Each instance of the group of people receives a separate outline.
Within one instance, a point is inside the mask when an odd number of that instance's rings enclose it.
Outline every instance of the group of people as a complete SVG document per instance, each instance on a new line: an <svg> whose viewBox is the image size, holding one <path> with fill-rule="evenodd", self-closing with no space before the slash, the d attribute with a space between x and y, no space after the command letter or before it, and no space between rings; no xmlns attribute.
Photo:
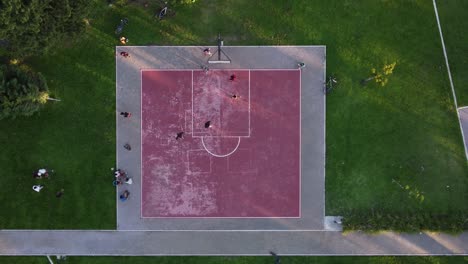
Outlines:
<svg viewBox="0 0 468 264"><path fill-rule="evenodd" d="M49 171L48 173L47 169L41 168L43 169L38 169L37 171L33 172L33 178L38 179L44 178L48 178L49 176Z"/></svg>
<svg viewBox="0 0 468 264"><path fill-rule="evenodd" d="M44 168L42 168L33 172L33 178L36 179L42 179L44 178L49 179L49 170ZM36 184L32 186L32 190L36 192L41 192L41 191L45 186L41 184ZM64 190L63 188L56 192L56 197L59 198L64 194ZM53 173L53 170L50 170L50 173Z"/></svg>
<svg viewBox="0 0 468 264"><path fill-rule="evenodd" d="M124 170L120 169L116 169L114 172L115 179L113 183L114 186L123 185L124 183L129 185L133 184L133 180L127 174ZM128 190L124 190L119 196L120 201L124 202L125 201L129 199L130 193ZM129 112L124 111L126 112L120 112L120 114L124 119L129 118L133 115ZM126 143L125 145L124 143L124 148L130 151L132 149L131 148L130 144ZM124 56L124 54L120 54L123 56L127 58L128 54L127 52L127 56Z"/></svg>
<svg viewBox="0 0 468 264"><path fill-rule="evenodd" d="M39 169L33 172L33 178L37 179L48 178L49 178L49 172L45 169ZM40 192L44 187L44 185L33 185L32 189L36 192Z"/></svg>
<svg viewBox="0 0 468 264"><path fill-rule="evenodd" d="M116 186L121 185L125 183L130 185L134 183L133 182L132 178L128 177L127 173L124 171L120 169L116 169L114 172L115 179L113 183L115 187ZM126 201L129 197L130 193L128 190L124 190L119 196L119 199L122 201Z"/></svg>

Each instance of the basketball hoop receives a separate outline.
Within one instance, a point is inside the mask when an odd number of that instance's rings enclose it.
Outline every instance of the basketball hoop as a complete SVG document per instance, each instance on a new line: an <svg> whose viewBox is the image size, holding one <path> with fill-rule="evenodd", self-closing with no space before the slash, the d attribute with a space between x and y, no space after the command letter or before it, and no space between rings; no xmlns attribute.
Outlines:
<svg viewBox="0 0 468 264"><path fill-rule="evenodd" d="M208 59L208 63L211 64L230 64L231 62L231 60L229 56L222 50L222 46L224 45L223 39L221 38L220 34L218 34L217 41L217 47L218 47L215 53ZM212 59L216 53L218 54L217 59L217 60ZM224 58L222 58L222 55L224 55Z"/></svg>

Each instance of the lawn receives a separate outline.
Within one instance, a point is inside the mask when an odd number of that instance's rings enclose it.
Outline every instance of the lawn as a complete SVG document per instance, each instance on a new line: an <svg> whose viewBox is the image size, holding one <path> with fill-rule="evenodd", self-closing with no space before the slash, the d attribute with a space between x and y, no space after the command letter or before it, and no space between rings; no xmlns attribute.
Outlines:
<svg viewBox="0 0 468 264"><path fill-rule="evenodd" d="M232 264L273 264L275 260L271 257L68 257L66 261L56 262L64 264L118 264L122 263L143 264L153 263L164 264L217 264L221 263ZM416 264L457 264L468 263L468 257L281 257L281 263L288 264L355 264L403 264L407 263ZM45 264L49 263L46 257L0 257L0 262L3 261L10 263L23 264Z"/></svg>
<svg viewBox="0 0 468 264"><path fill-rule="evenodd" d="M220 2L207 0L176 9L177 16L158 22L152 16L156 7L145 8L139 5L128 5L124 7L110 7L103 1L98 1L91 17L87 33L75 43L67 43L50 55L28 59L25 63L46 76L53 95L63 101L50 103L35 117L1 121L0 143L4 146L0 154L0 167L3 171L0 211L7 212L0 216L0 228L71 229L115 229L115 195L110 168L115 165L115 77L114 46L119 44L113 32L121 17L128 17L130 22L123 32L132 45L213 45L218 32L224 35L225 45L327 45L327 72L335 74L340 84L327 98L327 125L326 210L328 215L341 215L353 208L367 212L376 209L397 213L418 210L437 213L468 210L468 170L452 99L431 1L377 1L373 0L351 1L271 0L267 1L228 0ZM386 86L381 87L371 82L364 87L359 82L370 75L370 70L394 62L398 63ZM33 192L30 187L38 181L31 178L32 171L43 166L53 168L57 173L49 180L41 180L47 187L40 193ZM54 194L60 188L66 189L62 199L55 198Z"/></svg>
<svg viewBox="0 0 468 264"><path fill-rule="evenodd" d="M468 106L468 76L466 73L466 69L468 69L468 47L466 44L468 41L468 21L465 16L468 12L468 1L460 0L452 0L450 1L438 1L437 4L439 12L439 17L441 24L447 51L454 84L457 96L459 107L464 106Z"/></svg>

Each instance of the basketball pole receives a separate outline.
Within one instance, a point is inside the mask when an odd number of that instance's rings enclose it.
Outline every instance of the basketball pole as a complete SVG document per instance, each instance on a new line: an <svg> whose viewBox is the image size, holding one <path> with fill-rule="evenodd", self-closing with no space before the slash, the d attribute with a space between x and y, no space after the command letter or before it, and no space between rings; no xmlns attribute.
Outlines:
<svg viewBox="0 0 468 264"><path fill-rule="evenodd" d="M216 52L218 53L218 60L214 61L210 60L211 56L208 60L208 63L211 64L216 64L220 63L227 64L231 63L231 59L222 49L223 44L224 46L223 40L221 37L220 33L218 33L217 40L217 48L218 48ZM227 59L228 60L222 60L221 56L221 52Z"/></svg>
<svg viewBox="0 0 468 264"><path fill-rule="evenodd" d="M219 32L218 34L218 39L217 37L218 47L218 61L221 61L221 47L223 43L222 44L222 40Z"/></svg>

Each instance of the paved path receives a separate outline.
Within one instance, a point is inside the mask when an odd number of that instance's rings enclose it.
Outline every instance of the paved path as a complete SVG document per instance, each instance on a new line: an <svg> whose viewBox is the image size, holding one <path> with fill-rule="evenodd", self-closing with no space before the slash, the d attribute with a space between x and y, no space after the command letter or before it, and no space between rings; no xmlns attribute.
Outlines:
<svg viewBox="0 0 468 264"><path fill-rule="evenodd" d="M462 135L463 141L465 145L465 153L468 160L468 106L464 106L466 107L462 107L458 108L459 117L462 130Z"/></svg>
<svg viewBox="0 0 468 264"><path fill-rule="evenodd" d="M314 231L241 232L207 231L96 231L0 231L0 255L157 255L268 255L270 250L282 255L403 255L409 254L418 255L445 255L449 254L468 255L468 233L464 233L458 236L428 233L408 235L408 234L382 233L378 235L369 235L358 233L352 233L345 235L339 232Z"/></svg>

